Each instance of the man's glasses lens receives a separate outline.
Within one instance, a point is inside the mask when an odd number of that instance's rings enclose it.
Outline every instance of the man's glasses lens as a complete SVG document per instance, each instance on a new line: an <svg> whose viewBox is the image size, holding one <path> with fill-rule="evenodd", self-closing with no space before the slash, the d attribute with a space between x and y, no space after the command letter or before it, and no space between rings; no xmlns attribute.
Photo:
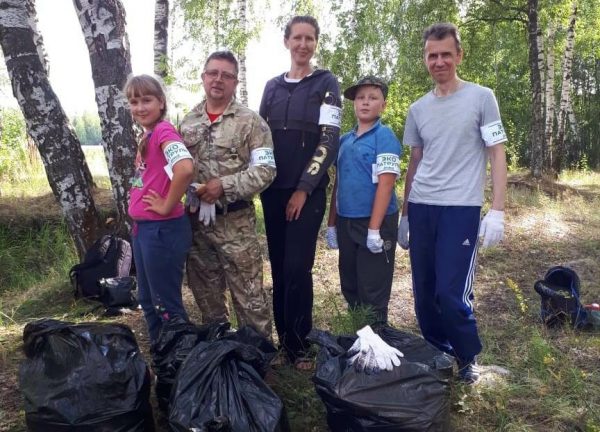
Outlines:
<svg viewBox="0 0 600 432"><path fill-rule="evenodd" d="M208 70L204 72L204 74L211 79L215 79L219 77L220 74L222 80L228 81L232 81L238 78L235 75L225 71L212 70Z"/></svg>

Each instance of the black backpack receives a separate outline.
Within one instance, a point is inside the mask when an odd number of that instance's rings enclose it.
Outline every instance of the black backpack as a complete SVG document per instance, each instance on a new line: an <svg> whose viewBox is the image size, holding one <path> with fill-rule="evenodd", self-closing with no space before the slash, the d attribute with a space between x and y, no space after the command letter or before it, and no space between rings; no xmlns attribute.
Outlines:
<svg viewBox="0 0 600 432"><path fill-rule="evenodd" d="M88 249L82 262L73 266L70 270L69 275L76 299L80 297L98 299L102 293L99 284L100 279L118 277L129 276L131 270L132 260L132 249L129 242L113 234L105 234Z"/></svg>
<svg viewBox="0 0 600 432"><path fill-rule="evenodd" d="M541 297L541 318L545 325L549 327L559 327L565 324L570 325L575 328L581 328L585 327L587 320L587 314L580 301L579 295L580 291L580 280L576 272L567 267L559 266L555 266L548 270L543 280L539 280L535 283L534 288Z"/></svg>

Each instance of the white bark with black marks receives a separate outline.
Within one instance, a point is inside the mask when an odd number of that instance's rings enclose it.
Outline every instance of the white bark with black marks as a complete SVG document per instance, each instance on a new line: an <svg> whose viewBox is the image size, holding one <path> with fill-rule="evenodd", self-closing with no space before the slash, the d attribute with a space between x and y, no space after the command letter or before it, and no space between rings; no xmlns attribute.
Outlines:
<svg viewBox="0 0 600 432"><path fill-rule="evenodd" d="M73 0L85 41L89 51L97 105L102 127L102 142L105 152L113 193L117 208L118 216L121 221L128 220L127 211L130 185L134 170L134 162L137 149L132 119L122 90L131 70L129 44L125 26L125 11L120 0Z"/></svg>
<svg viewBox="0 0 600 432"><path fill-rule="evenodd" d="M154 38L154 74L163 78L167 76L169 71L168 62L168 35L169 13L169 0L156 0L155 5Z"/></svg>
<svg viewBox="0 0 600 432"><path fill-rule="evenodd" d="M575 36L575 28L577 16L577 2L573 0L572 9L567 30L566 44L563 58L562 71L562 85L560 99L560 103L557 118L556 153L554 160L554 169L559 173L564 167L564 162L567 152L565 143L565 139L567 124L569 118L568 113L570 102L572 83L572 70Z"/></svg>
<svg viewBox="0 0 600 432"><path fill-rule="evenodd" d="M49 82L46 68L40 54L45 52L42 37L32 25L38 21L33 0L0 0L0 40L13 90L26 122L27 131L35 143L42 159L50 186L63 214L79 255L83 256L88 246L96 239L99 228L99 220L91 192L92 186L90 173L80 144L64 112L60 103Z"/></svg>
<svg viewBox="0 0 600 432"><path fill-rule="evenodd" d="M538 20L538 0L528 0L527 4L528 8L528 39L530 75L531 93L532 97L531 101L532 117L530 131L531 154L530 167L532 176L539 179L543 173L544 149L543 130L544 132L540 63L540 54L538 48L538 39L540 35Z"/></svg>
<svg viewBox="0 0 600 432"><path fill-rule="evenodd" d="M553 143L553 138L555 114L555 94L554 89L555 81L554 77L555 73L554 62L554 45L555 29L553 25L551 24L548 30L547 39L545 77L545 126L544 130L545 142L545 146L547 150L545 166L552 167L552 162L554 150Z"/></svg>
<svg viewBox="0 0 600 432"><path fill-rule="evenodd" d="M244 106L248 106L247 78L246 61L246 42L243 46L238 55L239 71L239 82L238 89L240 101ZM247 0L238 0L238 18L240 27L239 31L245 34L247 30Z"/></svg>

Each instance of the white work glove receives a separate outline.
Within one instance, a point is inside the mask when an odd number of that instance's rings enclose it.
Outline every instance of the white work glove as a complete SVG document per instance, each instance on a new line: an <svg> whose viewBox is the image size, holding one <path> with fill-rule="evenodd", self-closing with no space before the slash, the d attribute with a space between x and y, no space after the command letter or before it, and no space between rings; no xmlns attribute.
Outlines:
<svg viewBox="0 0 600 432"><path fill-rule="evenodd" d="M337 234L336 227L334 226L328 226L327 229L326 233L326 237L327 245L329 249L338 249L339 247L337 239Z"/></svg>
<svg viewBox="0 0 600 432"><path fill-rule="evenodd" d="M482 247L494 246L503 240L504 236L504 212L492 209L490 209L481 222L479 232L479 237L483 237Z"/></svg>
<svg viewBox="0 0 600 432"><path fill-rule="evenodd" d="M202 200L200 202L200 207L198 217L199 221L202 222L206 226L214 223L216 219L216 211L215 204L210 204Z"/></svg>
<svg viewBox="0 0 600 432"><path fill-rule="evenodd" d="M400 358L404 356L403 353L387 344L367 325L357 332L358 338L348 351L348 355L351 356L348 360L349 364L353 364L358 372L375 373L382 370L391 371L395 366L400 366L401 362Z"/></svg>
<svg viewBox="0 0 600 432"><path fill-rule="evenodd" d="M377 228L377 230L368 229L368 233L366 243L367 248L373 253L379 253L383 252L383 240L381 239L380 232Z"/></svg>
<svg viewBox="0 0 600 432"><path fill-rule="evenodd" d="M409 249L409 225L408 216L402 216L398 228L398 234L397 239L398 243L402 249L407 250Z"/></svg>
<svg viewBox="0 0 600 432"><path fill-rule="evenodd" d="M200 200L197 195L197 188L201 185L198 183L193 183L188 186L186 193L186 205L189 206L190 213L195 213L200 206Z"/></svg>

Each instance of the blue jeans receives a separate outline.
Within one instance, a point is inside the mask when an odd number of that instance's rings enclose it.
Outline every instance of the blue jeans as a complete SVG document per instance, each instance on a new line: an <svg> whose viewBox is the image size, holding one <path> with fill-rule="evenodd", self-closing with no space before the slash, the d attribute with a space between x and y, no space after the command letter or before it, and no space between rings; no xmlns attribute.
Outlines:
<svg viewBox="0 0 600 432"><path fill-rule="evenodd" d="M157 221L136 221L137 226L132 237L134 258L136 267L138 290L138 300L143 310L147 322L150 339L154 343L158 338L163 321L171 317L178 316L187 320L187 314L184 307L181 293L185 260L192 241L192 234L189 220L185 215L179 218Z"/></svg>

